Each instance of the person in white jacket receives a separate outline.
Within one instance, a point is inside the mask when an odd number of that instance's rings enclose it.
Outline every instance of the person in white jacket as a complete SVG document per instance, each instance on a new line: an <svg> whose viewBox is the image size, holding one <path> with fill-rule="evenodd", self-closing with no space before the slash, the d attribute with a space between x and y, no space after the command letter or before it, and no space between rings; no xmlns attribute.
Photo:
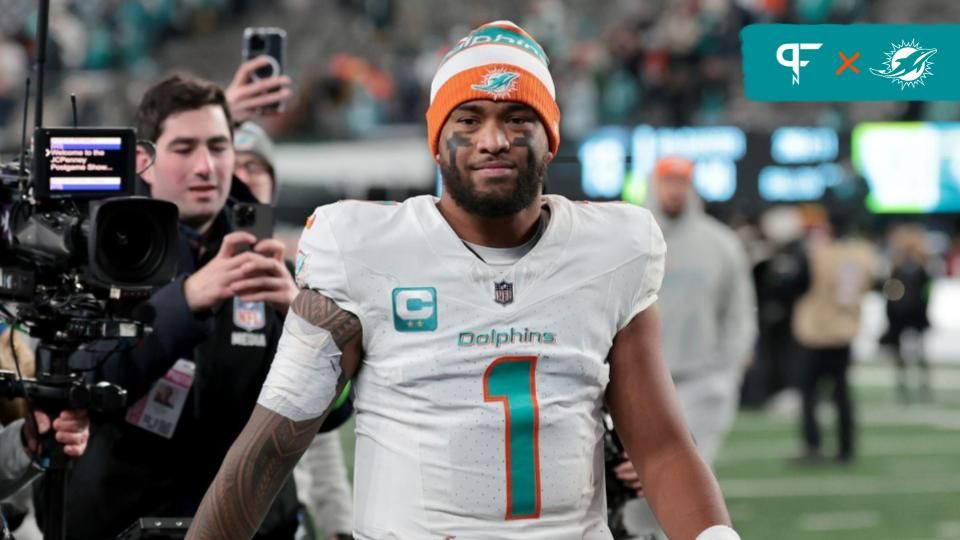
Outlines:
<svg viewBox="0 0 960 540"><path fill-rule="evenodd" d="M328 540L338 540L342 538L351 538L353 510L352 493L347 477L339 430L318 434L294 469L294 473L298 494L298 499L307 507L316 523L323 529Z"/></svg>
<svg viewBox="0 0 960 540"><path fill-rule="evenodd" d="M702 457L707 464L712 464L735 418L743 372L751 357L757 335L756 302L749 263L745 249L732 229L705 213L693 185L694 164L685 158L667 157L658 161L654 170L648 204L663 232L667 247L665 271L660 300L664 357L669 368L689 427ZM625 509L625 523L629 531L644 538L658 538L659 528L643 497L629 502ZM618 470L618 476L629 486L643 491L628 460Z"/></svg>

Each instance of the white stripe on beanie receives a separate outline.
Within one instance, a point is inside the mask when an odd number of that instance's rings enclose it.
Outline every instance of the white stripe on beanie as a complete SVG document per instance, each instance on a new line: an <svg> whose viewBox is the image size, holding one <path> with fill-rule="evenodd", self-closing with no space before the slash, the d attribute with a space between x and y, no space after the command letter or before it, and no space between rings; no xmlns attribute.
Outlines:
<svg viewBox="0 0 960 540"><path fill-rule="evenodd" d="M451 78L464 71L480 66L492 64L501 64L514 65L531 73L544 85L551 97L555 99L555 88L553 80L546 65L532 54L512 45L488 44L482 44L465 49L456 53L440 66L432 82L430 100L432 104L436 95L445 83Z"/></svg>

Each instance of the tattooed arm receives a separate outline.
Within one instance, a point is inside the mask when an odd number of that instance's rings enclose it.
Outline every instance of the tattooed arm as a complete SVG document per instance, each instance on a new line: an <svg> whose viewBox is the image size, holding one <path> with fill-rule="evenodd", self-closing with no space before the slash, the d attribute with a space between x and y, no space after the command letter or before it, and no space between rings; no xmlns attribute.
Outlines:
<svg viewBox="0 0 960 540"><path fill-rule="evenodd" d="M201 503L187 537L196 540L218 539L233 540L253 537L270 505L297 462L315 436L329 410L314 418L295 421L258 404L247 424L230 449L217 475ZM294 313L309 323L330 333L336 346L342 353L340 360L341 370L334 399L356 371L362 356L360 321L355 315L338 307L333 301L316 291L302 290L291 306Z"/></svg>

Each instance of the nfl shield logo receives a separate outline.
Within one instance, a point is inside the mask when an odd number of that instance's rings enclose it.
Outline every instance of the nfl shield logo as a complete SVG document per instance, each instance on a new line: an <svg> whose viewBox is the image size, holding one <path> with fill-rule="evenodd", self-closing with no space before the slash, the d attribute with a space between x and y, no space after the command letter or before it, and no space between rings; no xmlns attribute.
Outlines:
<svg viewBox="0 0 960 540"><path fill-rule="evenodd" d="M494 283L495 294L494 298L495 302L505 306L513 302L513 284L504 280L504 281Z"/></svg>
<svg viewBox="0 0 960 540"><path fill-rule="evenodd" d="M234 307L233 316L235 326L250 332L262 329L265 325L265 308L263 302L244 302L238 297L234 297Z"/></svg>

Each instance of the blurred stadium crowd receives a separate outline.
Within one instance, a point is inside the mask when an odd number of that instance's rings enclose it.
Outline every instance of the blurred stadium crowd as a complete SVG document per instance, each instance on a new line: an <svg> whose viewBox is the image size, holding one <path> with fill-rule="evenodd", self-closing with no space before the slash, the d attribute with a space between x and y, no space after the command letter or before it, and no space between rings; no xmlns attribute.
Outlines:
<svg viewBox="0 0 960 540"><path fill-rule="evenodd" d="M498 18L516 20L545 47L556 80L564 136L577 140L606 125L698 126L734 125L746 130L768 131L784 125L827 126L843 133L860 121L960 121L960 105L954 102L842 103L755 103L743 97L739 31L751 23L870 23L960 20L960 2L941 0L915 3L885 0L608 0L599 9L593 0L491 0L481 3L434 0L279 0L267 3L248 0L55 0L51 5L46 124L67 126L73 121L68 96L77 95L80 125L129 125L145 88L173 70L185 70L226 85L240 62L240 35L244 26L277 26L286 29L289 39L287 71L294 80L294 96L282 114L258 120L269 135L282 143L371 139L395 132L421 136L431 80L450 43L480 22ZM740 403L760 409L783 390L804 386L803 351L794 337L793 310L811 285L809 248L822 240L825 233L865 237L876 250L859 337L851 343L858 359L886 355L895 360L897 397L905 403L934 401L926 351L916 335L943 324L946 300L960 298L960 224L954 216L860 220L866 213L834 216L845 208L809 204L777 207L751 216L733 213L722 216L739 236L749 260L757 302L758 344L746 372ZM9 153L19 145L24 81L31 71L29 57L35 49L36 1L0 0L0 152ZM948 347L934 351L941 361L960 348L951 330ZM878 346L892 346L892 353L878 353ZM835 222L837 217L846 217L842 231Z"/></svg>
<svg viewBox="0 0 960 540"><path fill-rule="evenodd" d="M268 4L241 0L65 0L52 3L49 59L51 124L70 122L67 94L78 95L80 123L124 123L149 80L171 69L190 69L216 81L227 82L238 56L240 28L265 20L288 31L292 47L289 70L297 82L298 97L285 117L269 126L273 135L306 139L337 139L368 136L389 125L420 123L426 107L424 90L452 35L461 35L472 23L496 15L518 21L540 37L557 74L566 135L577 137L602 124L643 122L655 125L694 125L732 123L746 128L784 125L799 119L840 129L861 118L954 120L960 113L954 103L859 105L821 104L774 107L745 102L741 90L738 31L746 24L762 22L839 23L944 20L957 11L957 4L944 0L917 5L886 0L660 0L645 2L611 1L600 11L584 0L491 1L480 4L435 1L399 2L392 0L285 0ZM9 126L22 102L23 81L29 71L28 54L34 47L35 3L27 0L2 0L0 30L0 125ZM17 138L8 128L0 139L0 148L9 148Z"/></svg>

